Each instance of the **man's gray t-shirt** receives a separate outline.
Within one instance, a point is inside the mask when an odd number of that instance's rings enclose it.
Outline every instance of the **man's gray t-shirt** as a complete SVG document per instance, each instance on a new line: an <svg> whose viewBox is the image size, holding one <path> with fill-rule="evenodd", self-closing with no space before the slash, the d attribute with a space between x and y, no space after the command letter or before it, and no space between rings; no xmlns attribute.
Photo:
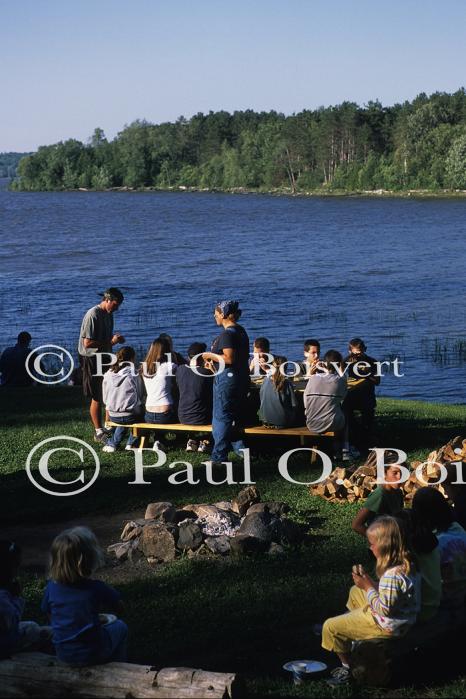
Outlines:
<svg viewBox="0 0 466 699"><path fill-rule="evenodd" d="M307 426L310 431L320 434L329 431L334 431L342 429L345 425L345 418L341 407L341 403L345 397L347 392L347 382L346 377L340 377L336 374L316 374L310 377L304 392L304 402Z"/></svg>
<svg viewBox="0 0 466 699"><path fill-rule="evenodd" d="M100 305L96 305L87 311L82 322L78 346L78 351L80 355L89 357L94 355L98 352L112 352L111 340L113 336L113 315L103 310ZM83 338L97 341L101 344L99 348L84 348Z"/></svg>

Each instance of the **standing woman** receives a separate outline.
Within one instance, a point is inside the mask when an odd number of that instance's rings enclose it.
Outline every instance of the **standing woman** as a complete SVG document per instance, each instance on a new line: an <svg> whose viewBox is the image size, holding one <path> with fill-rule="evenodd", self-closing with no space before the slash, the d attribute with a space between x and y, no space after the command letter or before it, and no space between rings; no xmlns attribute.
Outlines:
<svg viewBox="0 0 466 699"><path fill-rule="evenodd" d="M212 453L212 461L221 462L227 460L230 446L237 454L241 455L239 450L245 448L243 441L238 438L237 430L239 417L245 403L250 382L249 373L249 338L243 327L237 323L241 315L238 301L228 300L219 303L215 308L214 317L217 324L223 328L221 333L214 341L212 345L212 351L203 353L202 358L206 361L214 364L213 368L218 372L215 376L213 390L213 406L212 433L214 441L214 447ZM218 371L221 360L225 363L224 371Z"/></svg>

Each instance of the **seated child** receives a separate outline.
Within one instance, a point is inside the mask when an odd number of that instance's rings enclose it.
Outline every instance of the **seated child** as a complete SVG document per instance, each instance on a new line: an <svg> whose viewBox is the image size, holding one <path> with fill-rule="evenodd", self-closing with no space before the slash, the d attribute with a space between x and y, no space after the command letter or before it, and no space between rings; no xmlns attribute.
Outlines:
<svg viewBox="0 0 466 699"><path fill-rule="evenodd" d="M349 666L352 642L372 638L391 638L402 635L415 623L420 605L420 578L413 562L413 557L403 536L403 532L395 518L386 516L378 518L368 529L367 536L371 550L376 559L376 573L380 582L374 582L360 565L353 566L353 586L350 591L347 606L349 613L327 619L322 628L322 647L336 653L343 665L331 672L332 678L329 683L333 685L346 684L350 678Z"/></svg>
<svg viewBox="0 0 466 699"><path fill-rule="evenodd" d="M270 354L270 343L268 339L264 337L259 337L254 340L253 347L253 357L250 362L249 368L252 375L266 375L267 371L266 366L268 358L267 354Z"/></svg>
<svg viewBox="0 0 466 699"><path fill-rule="evenodd" d="M135 357L135 352L132 347L126 346L119 349L116 355L117 360L104 375L102 387L103 399L111 421L121 424L123 427L117 427L103 448L103 452L115 452L127 431L124 426L138 421L142 418L144 386L141 378L134 367ZM126 446L127 450L133 449L138 439L129 434Z"/></svg>
<svg viewBox="0 0 466 699"><path fill-rule="evenodd" d="M455 519L453 509L443 495L438 490L431 486L418 489L414 496L412 506L413 515L422 523L435 533L438 541L442 582L442 588L441 609L462 610L464 606L466 593L466 532Z"/></svg>
<svg viewBox="0 0 466 699"><path fill-rule="evenodd" d="M342 357L340 353L334 350L330 350L324 355L324 360L317 369L316 373L311 375L304 391L304 404L307 426L310 431L317 434L321 434L329 431L342 432L345 426L345 419L342 409L341 404L347 392L346 377L337 375L336 365L342 367Z"/></svg>
<svg viewBox="0 0 466 699"><path fill-rule="evenodd" d="M169 346L169 351L171 355L171 361L178 366L184 365L188 364L187 360L179 353L173 349L174 348L172 336L167 333L161 333L157 339L167 341Z"/></svg>
<svg viewBox="0 0 466 699"><path fill-rule="evenodd" d="M103 619L100 614L106 612L121 612L123 608L118 592L104 583L90 577L103 561L103 554L93 533L87 527L76 527L64 531L56 537L52 544L50 564L50 579L47 584L42 601L42 610L50 616L53 633L53 641L58 659L72 666L82 666L117 661L126 662L126 643L128 630L126 624L118 619L111 621Z"/></svg>
<svg viewBox="0 0 466 699"><path fill-rule="evenodd" d="M367 498L364 505L359 511L352 521L352 529L359 534L366 537L367 533L367 528L379 515L387 515L396 516L403 510L404 504L404 496L400 481L401 475L401 471L398 464L394 463L386 466L384 475L386 483L378 485L370 494Z"/></svg>
<svg viewBox="0 0 466 699"><path fill-rule="evenodd" d="M178 365L168 359L171 352L169 341L158 338L150 346L142 366L141 371L147 396L146 395L145 421L149 423L156 423L165 424L177 422L174 391L174 380Z"/></svg>
<svg viewBox="0 0 466 699"><path fill-rule="evenodd" d="M377 374L377 367L376 360L366 354L366 344L359 338L353 338L349 343L349 353L344 360L347 364L348 392L343 405L347 426L347 437L343 448L353 454L356 459L360 451L367 452L373 440L373 427L376 403L375 392L375 386L380 385L380 378ZM360 413L360 422L356 421L355 415L356 411ZM350 445L356 445L356 449Z"/></svg>
<svg viewBox="0 0 466 699"><path fill-rule="evenodd" d="M304 361L299 363L300 373L303 377L307 378L316 372L320 357L320 342L315 339L308 339L304 341Z"/></svg>
<svg viewBox="0 0 466 699"><path fill-rule="evenodd" d="M201 355L206 349L206 343L193 342L188 349L188 354L191 364L179 366L176 373L176 380L179 393L178 416L181 423L191 425L210 425L212 421L213 393L213 383L214 375L209 369L205 368ZM209 448L209 440L203 440L196 437L188 440L186 450L207 452Z"/></svg>
<svg viewBox="0 0 466 699"><path fill-rule="evenodd" d="M286 366L287 358L283 356L275 356L272 363L273 369L269 371L260 388L260 416L263 423L276 427L282 428L296 425L298 417L298 401L291 382L284 373Z"/></svg>
<svg viewBox="0 0 466 699"><path fill-rule="evenodd" d="M17 576L20 564L21 556L20 548L13 541L1 540L0 545L0 658L5 658L17 652L39 650L51 639L51 627L41 626L32 621L20 621L26 601L21 597L21 588Z"/></svg>
<svg viewBox="0 0 466 699"><path fill-rule="evenodd" d="M417 621L421 623L427 622L435 616L440 606L442 591L442 584L440 562L440 552L437 538L429 527L422 523L413 511L406 509L397 514L396 518L404 530L410 549L413 553L416 566L421 578L421 603Z"/></svg>

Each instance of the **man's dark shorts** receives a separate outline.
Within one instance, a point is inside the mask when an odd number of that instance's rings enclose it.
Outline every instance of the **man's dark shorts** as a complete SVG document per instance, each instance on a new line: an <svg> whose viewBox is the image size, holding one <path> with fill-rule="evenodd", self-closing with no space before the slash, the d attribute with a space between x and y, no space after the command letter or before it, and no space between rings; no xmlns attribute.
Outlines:
<svg viewBox="0 0 466 699"><path fill-rule="evenodd" d="M97 362L95 356L87 357L81 356L82 378L83 394L98 402L102 402L102 387L103 377L95 375L97 371Z"/></svg>

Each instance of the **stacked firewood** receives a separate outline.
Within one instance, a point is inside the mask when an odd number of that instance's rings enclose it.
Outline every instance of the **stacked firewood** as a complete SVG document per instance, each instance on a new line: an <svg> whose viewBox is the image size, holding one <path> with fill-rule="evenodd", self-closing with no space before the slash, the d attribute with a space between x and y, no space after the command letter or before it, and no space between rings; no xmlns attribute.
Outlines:
<svg viewBox="0 0 466 699"><path fill-rule="evenodd" d="M320 483L309 487L311 494L320 496L330 501L341 502L353 502L366 499L372 490L377 486L376 479L376 452L370 452L368 459L362 466L345 468L340 467L333 470L329 477ZM410 472L410 476L402 485L405 497L405 502L411 501L417 489L426 485L432 485L438 488L445 496L445 492L441 484L435 485L441 477L441 464L447 468L451 462L466 462L466 440L458 436L437 450L431 452L424 463L422 470L423 481L419 479L415 469L424 462L418 461L403 464ZM396 463L397 455L395 451L385 450L385 463Z"/></svg>

